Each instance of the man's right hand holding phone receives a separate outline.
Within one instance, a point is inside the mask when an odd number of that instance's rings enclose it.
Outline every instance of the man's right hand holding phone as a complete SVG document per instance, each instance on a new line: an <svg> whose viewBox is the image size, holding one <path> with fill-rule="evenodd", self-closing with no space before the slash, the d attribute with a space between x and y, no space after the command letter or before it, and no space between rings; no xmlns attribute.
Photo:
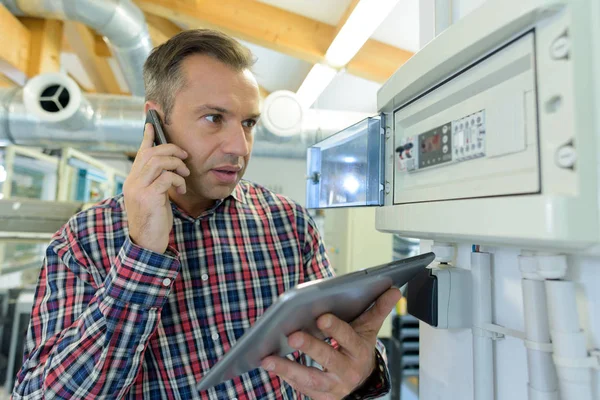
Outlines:
<svg viewBox="0 0 600 400"><path fill-rule="evenodd" d="M179 194L186 194L186 185L184 177L189 176L190 171L184 162L188 155L183 149L171 143L157 146L153 146L154 142L154 127L150 124L146 124L142 143L123 187L124 200L127 213L130 239L138 246L161 254L166 251L173 222L173 216L168 192L173 186Z"/></svg>

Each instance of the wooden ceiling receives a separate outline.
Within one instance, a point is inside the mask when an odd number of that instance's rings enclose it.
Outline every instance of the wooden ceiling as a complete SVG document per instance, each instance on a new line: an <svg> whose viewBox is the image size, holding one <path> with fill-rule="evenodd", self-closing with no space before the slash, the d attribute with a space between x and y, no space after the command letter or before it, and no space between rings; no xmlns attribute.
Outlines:
<svg viewBox="0 0 600 400"><path fill-rule="evenodd" d="M353 1L337 26L329 25L279 8L252 0L219 0L219 6L215 8L213 0L133 0L144 12L153 44L157 46L182 30L176 23L193 28L202 27L215 28L252 43L313 63L323 61L326 50L358 1ZM23 85L26 80L40 73L60 71L60 52L76 53L94 87L82 89L101 93L124 94L109 63L112 53L102 37L88 27L76 22L16 17L0 4L0 86ZM412 56L411 52L370 39L346 67L348 73L377 82L383 82L402 64ZM269 94L263 89L262 95Z"/></svg>

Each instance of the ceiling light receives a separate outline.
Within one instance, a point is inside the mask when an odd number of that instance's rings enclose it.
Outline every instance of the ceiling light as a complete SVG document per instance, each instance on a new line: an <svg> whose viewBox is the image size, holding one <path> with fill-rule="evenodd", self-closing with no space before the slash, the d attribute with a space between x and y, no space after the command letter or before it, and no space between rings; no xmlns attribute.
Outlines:
<svg viewBox="0 0 600 400"><path fill-rule="evenodd" d="M310 71L301 86L296 93L299 101L304 107L309 108L334 78L338 71L335 69L323 64L315 64Z"/></svg>
<svg viewBox="0 0 600 400"><path fill-rule="evenodd" d="M361 0L356 6L347 20L340 30L327 51L325 58L330 65L334 67L343 67L351 60L371 36L400 0Z"/></svg>
<svg viewBox="0 0 600 400"><path fill-rule="evenodd" d="M315 64L297 92L300 102L304 107L309 108L316 100L330 83L337 73L337 69L344 67L356 54L396 5L399 0L360 0L334 39L325 55L326 64Z"/></svg>

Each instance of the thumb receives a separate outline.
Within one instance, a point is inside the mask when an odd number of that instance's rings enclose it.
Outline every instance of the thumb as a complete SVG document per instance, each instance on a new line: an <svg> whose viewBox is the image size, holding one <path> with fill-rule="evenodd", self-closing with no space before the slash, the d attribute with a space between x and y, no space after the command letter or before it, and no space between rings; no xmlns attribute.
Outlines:
<svg viewBox="0 0 600 400"><path fill-rule="evenodd" d="M154 128L152 124L150 123L146 123L145 126L143 138L142 142L140 146L140 150L150 148L152 148L154 143Z"/></svg>
<svg viewBox="0 0 600 400"><path fill-rule="evenodd" d="M358 332L373 332L378 333L384 321L401 298L402 294L398 288L390 288L379 297L371 308L366 311L354 321L351 324L354 329Z"/></svg>

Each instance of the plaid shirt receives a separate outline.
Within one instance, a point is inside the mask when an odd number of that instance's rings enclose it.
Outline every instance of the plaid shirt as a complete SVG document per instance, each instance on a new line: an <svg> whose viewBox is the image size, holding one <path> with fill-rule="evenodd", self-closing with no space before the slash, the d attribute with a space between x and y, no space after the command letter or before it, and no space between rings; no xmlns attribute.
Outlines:
<svg viewBox="0 0 600 400"><path fill-rule="evenodd" d="M257 185L242 180L230 196L196 218L192 218L173 204L174 220L169 247L163 255L140 248L130 241L122 196L110 199L73 217L54 237L48 248L38 284L25 346L24 364L17 377L12 398L131 399L306 399L278 377L259 368L203 392L198 392L195 387L205 373L214 365L281 294L300 283L333 275L316 226L306 210L282 196L276 195ZM383 384L371 383L361 398L373 398L387 391ZM308 357L295 353L293 357L305 364L312 363Z"/></svg>

